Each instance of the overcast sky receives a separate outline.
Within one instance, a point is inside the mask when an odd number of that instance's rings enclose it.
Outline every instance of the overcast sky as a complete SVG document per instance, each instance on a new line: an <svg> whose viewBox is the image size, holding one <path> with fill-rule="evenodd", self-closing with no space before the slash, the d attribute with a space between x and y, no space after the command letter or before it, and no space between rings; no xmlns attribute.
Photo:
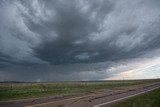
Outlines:
<svg viewBox="0 0 160 107"><path fill-rule="evenodd" d="M10 80L19 81L49 81L92 80L128 79L137 79L156 78L160 77L160 0L1 0L0 3L0 81L6 81Z"/></svg>

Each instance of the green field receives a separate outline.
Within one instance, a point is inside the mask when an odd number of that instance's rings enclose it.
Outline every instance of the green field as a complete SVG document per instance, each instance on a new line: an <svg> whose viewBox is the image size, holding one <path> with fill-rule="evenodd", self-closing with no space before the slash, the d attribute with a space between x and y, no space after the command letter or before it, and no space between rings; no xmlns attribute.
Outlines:
<svg viewBox="0 0 160 107"><path fill-rule="evenodd" d="M134 97L129 99L116 104L111 107L160 107L160 89L156 89L156 90L149 92L148 93L137 96Z"/></svg>
<svg viewBox="0 0 160 107"><path fill-rule="evenodd" d="M28 98L44 96L51 95L63 94L72 93L88 92L101 89L108 89L116 87L128 86L141 84L155 82L160 81L160 80L156 79L158 80L135 80L117 81L96 81L88 82L90 81L82 82L55 82L41 83L27 82L29 83L15 82L1 82L0 85L0 100L18 99L23 98Z"/></svg>

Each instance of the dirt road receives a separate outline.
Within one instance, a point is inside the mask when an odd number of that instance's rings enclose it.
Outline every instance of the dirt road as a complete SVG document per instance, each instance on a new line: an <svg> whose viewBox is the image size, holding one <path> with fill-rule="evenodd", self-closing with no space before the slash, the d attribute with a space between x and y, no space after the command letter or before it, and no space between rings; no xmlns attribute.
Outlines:
<svg viewBox="0 0 160 107"><path fill-rule="evenodd" d="M102 90L91 92L82 93L76 94L72 94L55 96L43 97L34 99L11 100L13 101L1 101L0 103L0 107L109 107L112 103L132 97L155 89L160 88L160 83L153 83L151 84L146 84L134 86L125 87L121 87L112 89Z"/></svg>

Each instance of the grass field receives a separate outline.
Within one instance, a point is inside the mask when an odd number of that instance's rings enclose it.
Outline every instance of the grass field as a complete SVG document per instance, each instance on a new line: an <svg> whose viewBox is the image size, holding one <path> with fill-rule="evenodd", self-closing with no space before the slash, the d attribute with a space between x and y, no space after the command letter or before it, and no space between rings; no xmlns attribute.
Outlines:
<svg viewBox="0 0 160 107"><path fill-rule="evenodd" d="M116 87L128 86L141 84L155 82L160 80L156 79L158 80L135 80L117 81L100 81L86 82L58 82L40 83L35 83L31 82L27 83L7 82L1 82L0 85L0 100L18 99L23 98L28 98L44 96L50 95L65 94L70 93L74 93L87 92L102 89L108 89Z"/></svg>
<svg viewBox="0 0 160 107"><path fill-rule="evenodd" d="M116 104L111 107L160 107L160 89L156 89L156 90L143 94L129 99Z"/></svg>

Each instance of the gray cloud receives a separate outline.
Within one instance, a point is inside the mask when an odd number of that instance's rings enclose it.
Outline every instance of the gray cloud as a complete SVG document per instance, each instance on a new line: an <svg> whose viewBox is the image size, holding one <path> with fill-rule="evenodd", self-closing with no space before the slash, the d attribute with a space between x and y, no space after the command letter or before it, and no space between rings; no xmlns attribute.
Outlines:
<svg viewBox="0 0 160 107"><path fill-rule="evenodd" d="M151 56L158 55L154 52L160 48L160 14L159 1L157 0L149 1L151 0L134 0L136 1L122 0L115 1L109 0L71 0L67 1L61 0L48 1L38 0L31 1L21 0L7 1L7 0L0 3L0 54L0 75L10 74L9 79L16 79L20 75L24 75L28 74L25 79L21 78L18 80L36 80L34 78L46 81L48 76L52 75L50 80L59 80L53 75L58 75L65 80L76 80L79 76L79 80L97 79L101 79L105 77L109 77L111 75L105 71L111 67L123 64L124 61L129 60L131 61L135 58L147 57L146 54L152 52ZM47 73L50 75L45 75L46 79L41 79L43 74ZM91 76L84 76L86 75L93 75ZM35 75L32 77L29 75ZM76 78L69 78L74 77Z"/></svg>

